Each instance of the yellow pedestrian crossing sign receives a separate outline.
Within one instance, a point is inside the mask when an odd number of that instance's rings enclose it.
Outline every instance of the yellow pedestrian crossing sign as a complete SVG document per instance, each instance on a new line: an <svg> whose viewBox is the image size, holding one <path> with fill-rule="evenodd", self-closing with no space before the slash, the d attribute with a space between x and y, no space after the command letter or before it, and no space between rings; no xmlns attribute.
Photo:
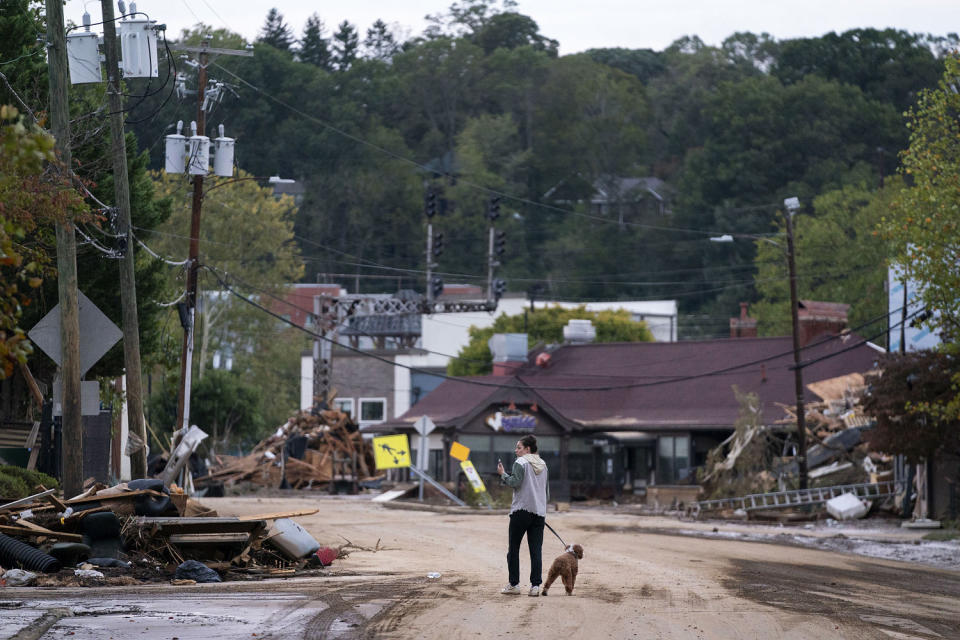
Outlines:
<svg viewBox="0 0 960 640"><path fill-rule="evenodd" d="M399 434L397 435L382 436L373 438L374 452L375 462L377 469L383 469L409 467L411 463L410 449L407 434Z"/></svg>

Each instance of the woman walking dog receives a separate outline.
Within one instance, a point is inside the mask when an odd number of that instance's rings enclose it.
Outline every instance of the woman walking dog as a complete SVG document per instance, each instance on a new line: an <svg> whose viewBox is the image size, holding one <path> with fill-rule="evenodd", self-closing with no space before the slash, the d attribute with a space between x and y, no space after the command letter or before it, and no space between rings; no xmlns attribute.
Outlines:
<svg viewBox="0 0 960 640"><path fill-rule="evenodd" d="M515 449L517 458L509 475L505 472L502 462L498 462L497 470L502 482L513 489L513 496L509 518L509 544L507 557L509 584L500 591L504 594L513 595L522 593L519 587L519 550L522 539L526 534L531 563L529 596L539 596L542 579L542 547L546 509L549 496L548 471L545 463L537 453L537 441L533 435L526 435L517 442Z"/></svg>

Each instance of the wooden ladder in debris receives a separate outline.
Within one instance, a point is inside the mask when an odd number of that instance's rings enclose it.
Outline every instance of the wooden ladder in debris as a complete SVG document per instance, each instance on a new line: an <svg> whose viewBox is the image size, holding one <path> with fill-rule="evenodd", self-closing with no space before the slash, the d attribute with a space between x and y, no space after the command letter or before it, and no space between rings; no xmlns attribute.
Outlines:
<svg viewBox="0 0 960 640"><path fill-rule="evenodd" d="M705 511L725 509L741 509L745 511L782 508L818 504L847 493L851 493L862 499L873 499L893 496L900 492L905 482L886 481L875 483L862 483L757 494L752 494L740 497L699 501L692 504L688 512L696 516Z"/></svg>

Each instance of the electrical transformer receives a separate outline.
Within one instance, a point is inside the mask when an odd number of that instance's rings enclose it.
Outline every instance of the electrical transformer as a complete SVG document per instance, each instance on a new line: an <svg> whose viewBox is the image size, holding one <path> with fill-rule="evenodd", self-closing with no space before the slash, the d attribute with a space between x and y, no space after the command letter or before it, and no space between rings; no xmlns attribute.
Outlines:
<svg viewBox="0 0 960 640"><path fill-rule="evenodd" d="M170 173L182 174L185 170L186 156L187 138L181 134L183 124L183 120L177 122L176 134L167 135L165 139L165 172Z"/></svg>
<svg viewBox="0 0 960 640"><path fill-rule="evenodd" d="M127 78L137 78L158 77L157 42L157 37L154 25L156 21L152 21L147 18L136 16L136 4L131 2L131 13L133 17L121 20L119 24L119 34L121 53L121 65L123 76Z"/></svg>
<svg viewBox="0 0 960 640"><path fill-rule="evenodd" d="M84 31L74 31L67 34L67 53L71 84L101 83L101 72L99 46L99 36L95 33L90 32L91 19L89 13L84 12L83 19Z"/></svg>
<svg viewBox="0 0 960 640"><path fill-rule="evenodd" d="M197 134L197 125L195 121L190 123L193 134L189 139L189 153L188 170L191 175L205 175L208 173L210 150L210 141L209 137Z"/></svg>
<svg viewBox="0 0 960 640"><path fill-rule="evenodd" d="M217 176L224 177L231 177L233 174L233 166L235 139L224 136L224 124L219 124L219 137L214 139L214 172Z"/></svg>

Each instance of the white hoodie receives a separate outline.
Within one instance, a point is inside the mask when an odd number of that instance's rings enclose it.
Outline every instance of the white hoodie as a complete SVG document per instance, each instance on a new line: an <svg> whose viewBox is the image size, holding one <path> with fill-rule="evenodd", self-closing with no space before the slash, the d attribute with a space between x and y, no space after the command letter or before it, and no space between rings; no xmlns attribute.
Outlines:
<svg viewBox="0 0 960 640"><path fill-rule="evenodd" d="M545 517L549 490L548 483L548 472L546 464L538 454L530 453L522 456L515 461L510 474L503 474L502 481L514 489L513 499L511 505L510 514L521 509ZM533 473L527 471L532 469Z"/></svg>

